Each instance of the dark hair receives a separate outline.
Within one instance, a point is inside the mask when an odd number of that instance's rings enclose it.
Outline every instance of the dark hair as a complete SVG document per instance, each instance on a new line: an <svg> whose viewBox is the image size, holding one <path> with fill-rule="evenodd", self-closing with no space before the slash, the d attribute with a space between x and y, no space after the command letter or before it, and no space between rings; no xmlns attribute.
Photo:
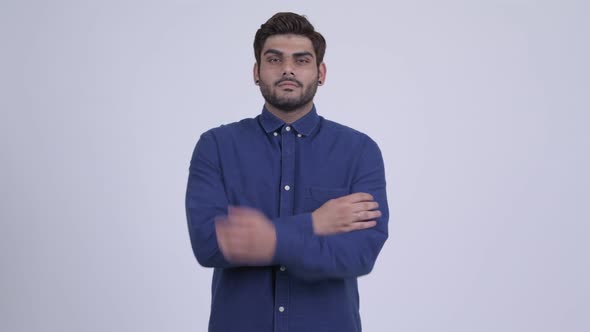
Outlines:
<svg viewBox="0 0 590 332"><path fill-rule="evenodd" d="M254 41L254 52L257 63L260 64L262 49L267 38L274 35L293 34L303 36L308 38L311 40L316 56L316 60L318 67L323 61L326 48L326 42L323 36L315 30L313 26L304 16L289 12L281 12L274 15L257 30Z"/></svg>

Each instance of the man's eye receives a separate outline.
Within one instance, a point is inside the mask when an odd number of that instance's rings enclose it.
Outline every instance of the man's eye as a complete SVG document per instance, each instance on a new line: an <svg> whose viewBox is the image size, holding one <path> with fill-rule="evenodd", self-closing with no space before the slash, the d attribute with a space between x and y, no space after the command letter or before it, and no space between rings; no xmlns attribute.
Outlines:
<svg viewBox="0 0 590 332"><path fill-rule="evenodd" d="M278 58L270 58L269 57L268 62L273 63L279 63L280 61L280 59Z"/></svg>
<svg viewBox="0 0 590 332"><path fill-rule="evenodd" d="M309 63L309 60L304 58L302 59L298 59L297 62L301 64L305 64Z"/></svg>

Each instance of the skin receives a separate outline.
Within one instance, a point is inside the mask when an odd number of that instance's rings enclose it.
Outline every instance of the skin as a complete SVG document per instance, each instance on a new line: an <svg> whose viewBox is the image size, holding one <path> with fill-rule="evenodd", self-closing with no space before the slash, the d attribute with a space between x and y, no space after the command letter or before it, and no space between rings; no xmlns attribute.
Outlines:
<svg viewBox="0 0 590 332"><path fill-rule="evenodd" d="M260 85L261 92L266 101L265 106L270 112L288 124L292 123L309 113L313 106L313 98L318 86L326 82L326 67L324 63L317 65L316 55L311 41L306 37L289 34L271 36L266 41L261 53L261 62L254 65L253 74L255 82ZM233 263L256 266L270 264L275 254L277 238L274 225L262 212L250 208L229 206L227 216L217 218L215 226L218 245L226 260ZM376 219L382 216L377 204L369 193L354 193L349 195L330 200L312 213L313 230L316 235L321 236L366 229L376 226Z"/></svg>
<svg viewBox="0 0 590 332"><path fill-rule="evenodd" d="M256 63L253 69L254 80L260 85L262 93L266 100L265 107L273 114L287 123L291 123L306 115L313 108L313 97L320 81L325 84L326 74L326 65L322 62L318 67L314 49L310 40L306 37L288 34L271 36L267 39L261 52L261 59L260 64ZM300 102L299 107L281 107L275 103L270 103L267 94L271 94L283 102L290 101L295 103ZM310 97L308 92L312 92ZM308 98L305 98L306 93Z"/></svg>

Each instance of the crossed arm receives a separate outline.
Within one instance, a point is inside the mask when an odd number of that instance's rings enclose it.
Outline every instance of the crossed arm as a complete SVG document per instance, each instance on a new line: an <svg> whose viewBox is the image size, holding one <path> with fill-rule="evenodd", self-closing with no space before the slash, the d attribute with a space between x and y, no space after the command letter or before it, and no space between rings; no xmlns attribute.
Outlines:
<svg viewBox="0 0 590 332"><path fill-rule="evenodd" d="M379 149L373 141L368 141L364 148L352 187L353 194L330 200L313 212L270 220L258 210L247 208L229 206L224 190L216 154L217 149L212 135L203 135L196 147L191 163L186 202L191 241L195 255L201 265L209 267L223 267L281 265L287 266L290 272L308 280L354 277L369 273L387 237L387 221L388 215L383 164Z"/></svg>
<svg viewBox="0 0 590 332"><path fill-rule="evenodd" d="M277 239L275 225L262 213L255 209L229 206L227 217L221 217L216 220L215 227L219 247L224 257L231 262L247 265L269 265L275 256ZM370 228L376 225L375 219L381 216L381 212L377 210L378 204L369 193L354 193L327 202L311 214L313 234L320 236L325 235L331 235Z"/></svg>

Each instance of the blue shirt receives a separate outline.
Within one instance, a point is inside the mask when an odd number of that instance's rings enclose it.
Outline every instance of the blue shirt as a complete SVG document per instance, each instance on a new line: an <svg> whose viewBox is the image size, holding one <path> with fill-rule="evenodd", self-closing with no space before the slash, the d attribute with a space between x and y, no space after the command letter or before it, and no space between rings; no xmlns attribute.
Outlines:
<svg viewBox="0 0 590 332"><path fill-rule="evenodd" d="M320 117L314 109L292 124L286 124L264 108L259 116L209 130L201 135L192 156L186 199L188 224L192 247L197 260L202 266L214 268L212 284L212 299L209 326L210 332L346 332L361 331L357 277L370 273L387 236L388 211L384 167L380 150L373 140L363 133ZM259 267L234 265L225 260L217 244L214 222L216 216L227 215L227 205L247 206L261 210L275 225L277 240L275 256L271 265ZM314 235L311 213L328 200L357 192L371 193L378 203L382 216L377 219L377 226L369 229L326 236Z"/></svg>

